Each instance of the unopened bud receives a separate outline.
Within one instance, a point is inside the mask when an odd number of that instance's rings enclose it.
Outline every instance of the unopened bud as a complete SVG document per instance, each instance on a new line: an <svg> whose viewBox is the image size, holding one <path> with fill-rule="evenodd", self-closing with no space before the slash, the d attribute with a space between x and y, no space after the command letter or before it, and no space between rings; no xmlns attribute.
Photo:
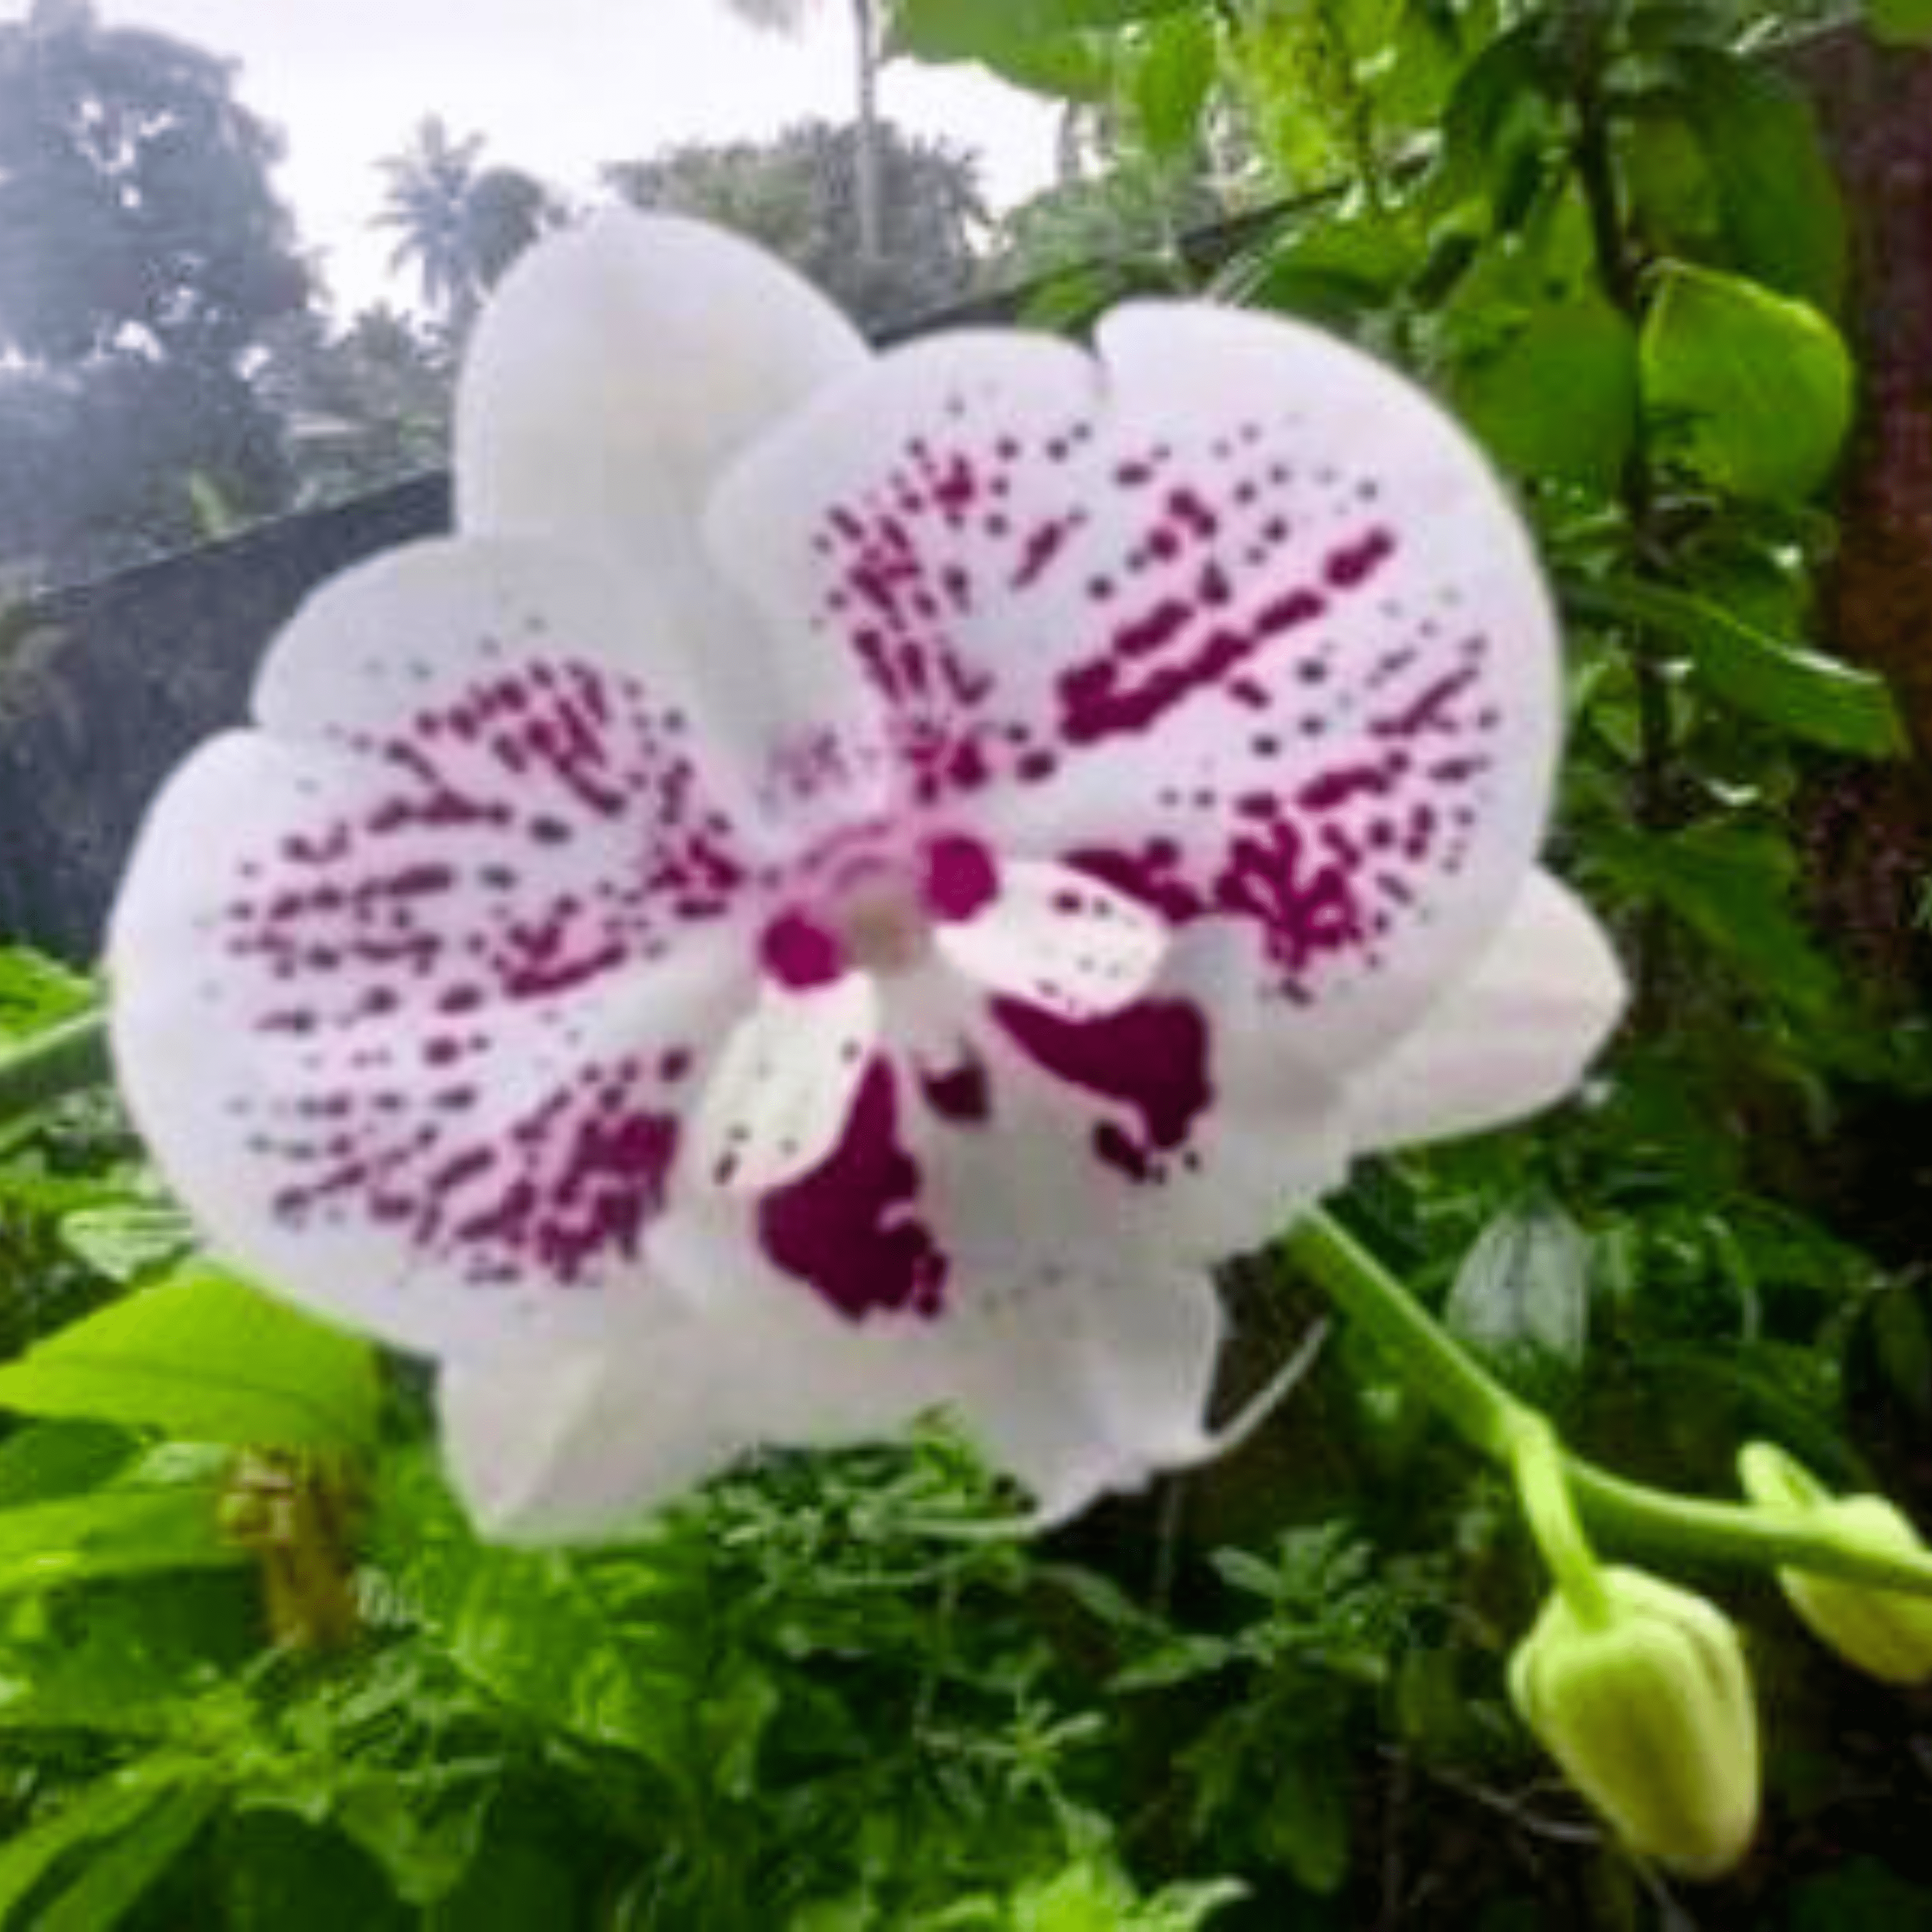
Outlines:
<svg viewBox="0 0 1932 1932"><path fill-rule="evenodd" d="M1508 1688L1518 1712L1579 1790L1631 1849L1684 1877L1708 1880L1726 1873L1744 1856L1756 1831L1760 1788L1760 1744L1753 1693L1738 1634L1729 1619L1708 1600L1640 1571L1612 1567L1599 1572L1610 1613L1602 1620L1586 1621L1561 1594L1552 1597L1511 1660Z"/></svg>
<svg viewBox="0 0 1932 1932"><path fill-rule="evenodd" d="M1793 1610L1817 1638L1850 1664L1881 1681L1900 1685L1918 1684L1932 1678L1932 1598L1884 1589L1798 1569L1780 1568L1778 1578ZM1861 1546L1875 1556L1924 1558L1928 1548L1904 1514L1882 1498L1872 1495L1833 1496L1792 1458L1768 1443L1749 1444L1738 1458L1746 1493L1759 1504L1803 1512L1842 1546Z"/></svg>

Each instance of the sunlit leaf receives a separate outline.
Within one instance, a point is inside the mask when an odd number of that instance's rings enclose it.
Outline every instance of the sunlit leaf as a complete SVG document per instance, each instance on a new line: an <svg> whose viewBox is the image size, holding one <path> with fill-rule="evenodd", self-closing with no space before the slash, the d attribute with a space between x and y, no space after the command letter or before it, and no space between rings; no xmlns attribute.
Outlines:
<svg viewBox="0 0 1932 1932"><path fill-rule="evenodd" d="M194 1267L59 1331L0 1370L0 1406L40 1415L91 1417L128 1426L159 1428L182 1440L364 1454L376 1441L380 1388L374 1352L366 1342L309 1318L238 1281L206 1267Z"/></svg>
<svg viewBox="0 0 1932 1932"><path fill-rule="evenodd" d="M245 1560L245 1553L223 1533L220 1514L226 1486L208 1480L154 1487L118 1486L61 1500L0 1510L0 1594L67 1586L98 1579L184 1570L232 1567Z"/></svg>
<svg viewBox="0 0 1932 1932"><path fill-rule="evenodd" d="M1163 160L1182 158L1194 147L1216 71L1216 43L1213 23L1204 13L1186 13L1151 24L1131 66L1130 95L1141 137L1154 157Z"/></svg>
<svg viewBox="0 0 1932 1932"><path fill-rule="evenodd" d="M1853 370L1844 344L1827 318L1808 304L1779 296L1750 280L1674 262L1663 269L1642 327L1640 352L1644 400L1665 446L1712 484L1750 498L1798 500L1811 495L1829 476L1852 419Z"/></svg>

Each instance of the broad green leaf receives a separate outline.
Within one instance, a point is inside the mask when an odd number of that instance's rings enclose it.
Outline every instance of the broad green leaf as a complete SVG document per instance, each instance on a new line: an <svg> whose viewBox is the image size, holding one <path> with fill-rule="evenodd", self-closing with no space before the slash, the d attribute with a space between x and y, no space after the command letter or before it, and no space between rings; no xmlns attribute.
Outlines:
<svg viewBox="0 0 1932 1932"><path fill-rule="evenodd" d="M1162 161L1180 159L1192 152L1198 139L1202 116L1215 77L1217 55L1215 28L1206 13L1189 13L1151 23L1132 59L1130 73L1130 94L1142 139L1152 156Z"/></svg>
<svg viewBox="0 0 1932 1932"><path fill-rule="evenodd" d="M44 1932L48 1922L38 1909L30 1922L22 1910L64 1859L86 1846L91 1861L104 1856L100 1846L139 1833L151 1819L165 1844L171 1822L177 1826L192 1805L202 1808L194 1828L204 1820L211 1790L198 1766L170 1754L146 1759L98 1780L62 1807L0 1846L0 1927L6 1932Z"/></svg>
<svg viewBox="0 0 1932 1932"><path fill-rule="evenodd" d="M1519 474L1582 484L1608 493L1618 481L1636 434L1638 401L1636 341L1629 320L1600 296L1585 296L1533 314L1522 329L1499 350L1472 364L1454 382L1452 398L1458 410L1499 462Z"/></svg>
<svg viewBox="0 0 1932 1932"><path fill-rule="evenodd" d="M1492 1220L1466 1256L1455 1278L1443 1311L1446 1326L1514 1379L1535 1385L1558 1376L1568 1382L1582 1366L1587 1347L1590 1244L1577 1224L1554 1202L1538 1197L1518 1203Z"/></svg>
<svg viewBox="0 0 1932 1932"><path fill-rule="evenodd" d="M1635 624L1675 641L1687 652L1696 676L1713 693L1740 710L1804 740L1839 751L1876 758L1903 756L1909 743L1890 690L1876 676L1772 634L1718 605L1687 591L1628 578L1567 589L1566 602L1580 614Z"/></svg>
<svg viewBox="0 0 1932 1932"><path fill-rule="evenodd" d="M0 1406L45 1416L89 1416L127 1426L158 1428L182 1440L362 1455L376 1443L380 1389L376 1357L368 1344L314 1320L231 1277L196 1265L58 1332L16 1361L0 1366Z"/></svg>
<svg viewBox="0 0 1932 1932"><path fill-rule="evenodd" d="M888 43L891 50L932 61L996 58L1002 50L1026 40L1095 28L1112 28L1182 10L1192 5L1194 0L894 0Z"/></svg>
<svg viewBox="0 0 1932 1932"><path fill-rule="evenodd" d="M193 1844L220 1802L220 1793L212 1781L196 1780L174 1786L131 1826L92 1847L73 1882L50 1899L34 1917L35 1932L103 1932L118 1924Z"/></svg>
<svg viewBox="0 0 1932 1932"><path fill-rule="evenodd" d="M1819 489L1833 468L1852 418L1854 374L1846 349L1828 320L1808 304L1778 296L1746 280L1677 262L1664 267L1644 322L1640 350L1644 400L1662 442L1710 483L1750 499L1801 500Z"/></svg>
<svg viewBox="0 0 1932 1932"><path fill-rule="evenodd" d="M223 1533L220 1515L226 1484L211 1479L156 1487L128 1486L93 1491L82 1496L0 1510L0 1595L64 1586L99 1579L172 1570L232 1567L248 1560L246 1551Z"/></svg>
<svg viewBox="0 0 1932 1932"><path fill-rule="evenodd" d="M1099 106L1111 105L1117 94L1120 56L1118 35L1096 30L1004 38L990 34L976 57L980 63L1010 84L1055 100Z"/></svg>
<svg viewBox="0 0 1932 1932"><path fill-rule="evenodd" d="M1848 247L1844 206L1813 110L1799 89L1762 62L1712 50L1688 50L1679 54L1678 65L1687 81L1688 117L1706 155L1724 226L1738 266L1756 280L1832 315L1838 310L1846 271Z"/></svg>
<svg viewBox="0 0 1932 1932"><path fill-rule="evenodd" d="M1866 21L1874 38L1889 45L1915 46L1932 44L1932 0L1866 0Z"/></svg>

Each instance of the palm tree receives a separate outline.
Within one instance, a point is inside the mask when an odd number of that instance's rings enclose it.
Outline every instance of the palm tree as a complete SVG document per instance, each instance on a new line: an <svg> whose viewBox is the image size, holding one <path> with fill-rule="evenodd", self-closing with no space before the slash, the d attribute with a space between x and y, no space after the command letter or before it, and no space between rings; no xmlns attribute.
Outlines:
<svg viewBox="0 0 1932 1932"><path fill-rule="evenodd" d="M393 271L414 265L424 302L452 328L459 326L476 299L469 208L484 139L480 134L453 140L440 116L428 115L418 124L409 147L379 163L387 182L382 208L374 225L394 230L398 236L389 262Z"/></svg>
<svg viewBox="0 0 1932 1932"><path fill-rule="evenodd" d="M525 248L564 218L560 200L536 178L512 166L477 167L484 141L480 134L453 140L440 117L431 115L418 124L410 147L379 164L388 179L384 206L375 224L394 230L399 236L390 259L392 270L414 264L424 302L455 338L462 335L484 296Z"/></svg>
<svg viewBox="0 0 1932 1932"><path fill-rule="evenodd" d="M881 176L878 79L881 58L878 0L850 0L856 45L856 126L854 193L860 254L862 261L875 263L881 254ZM796 32L814 0L726 0L731 9L752 24L771 30Z"/></svg>

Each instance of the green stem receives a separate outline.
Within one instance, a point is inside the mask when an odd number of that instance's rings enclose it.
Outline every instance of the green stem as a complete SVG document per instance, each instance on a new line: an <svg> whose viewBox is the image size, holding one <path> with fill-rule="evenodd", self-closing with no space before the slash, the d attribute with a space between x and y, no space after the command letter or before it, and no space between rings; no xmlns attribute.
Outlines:
<svg viewBox="0 0 1932 1932"><path fill-rule="evenodd" d="M0 1055L0 1123L106 1080L110 1071L104 1010L95 1008L44 1030Z"/></svg>
<svg viewBox="0 0 1932 1932"><path fill-rule="evenodd" d="M1500 1462L1512 1462L1522 1422L1532 1413L1499 1384L1418 1304L1378 1258L1324 1212L1316 1210L1296 1225L1286 1239L1290 1259L1322 1288L1340 1312L1372 1333L1382 1343L1391 1363L1474 1448Z"/></svg>
<svg viewBox="0 0 1932 1932"><path fill-rule="evenodd" d="M1512 1465L1520 1507L1553 1581L1580 1627L1587 1630L1604 1630L1612 1621L1612 1610L1601 1571L1579 1520L1571 1476L1559 1439L1545 1418L1532 1412L1519 1421Z"/></svg>
<svg viewBox="0 0 1932 1932"><path fill-rule="evenodd" d="M1846 1540L1820 1511L1780 1510L1689 1498L1617 1477L1563 1448L1550 1436L1578 1519L1596 1537L1691 1562L1758 1568L1788 1567L1883 1588L1932 1597L1932 1556L1882 1556ZM1343 1314L1360 1324L1382 1343L1390 1365L1474 1448L1522 1477L1526 1444L1550 1426L1538 1412L1503 1388L1411 1295L1373 1254L1319 1210L1299 1222L1286 1239L1286 1256L1325 1292Z"/></svg>

